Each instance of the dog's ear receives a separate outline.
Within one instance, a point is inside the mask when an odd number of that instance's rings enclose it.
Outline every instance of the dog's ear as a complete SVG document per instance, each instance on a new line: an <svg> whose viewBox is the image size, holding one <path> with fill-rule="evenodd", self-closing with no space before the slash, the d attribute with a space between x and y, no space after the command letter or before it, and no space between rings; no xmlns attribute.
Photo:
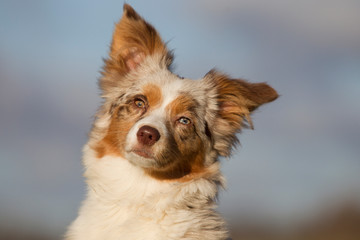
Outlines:
<svg viewBox="0 0 360 240"><path fill-rule="evenodd" d="M212 126L210 129L214 138L214 146L220 155L225 156L229 156L232 146L238 142L236 135L236 133L240 131L243 126L254 128L249 114L261 105L275 100L278 96L277 92L271 87L265 83L250 83L244 80L238 79L231 79L226 75L219 73L212 69L204 78L206 81L210 81L212 86L216 89L216 103L218 107ZM247 125L245 124L244 119L247 123Z"/></svg>
<svg viewBox="0 0 360 240"><path fill-rule="evenodd" d="M169 67L172 61L172 56L161 39L154 27L148 23L128 4L124 4L123 11L123 15L119 22L116 24L110 49L109 57L111 58L106 61L105 70L116 71L121 74L125 74L136 69L142 62L146 56L153 55L157 55L160 64L164 65L165 67Z"/></svg>

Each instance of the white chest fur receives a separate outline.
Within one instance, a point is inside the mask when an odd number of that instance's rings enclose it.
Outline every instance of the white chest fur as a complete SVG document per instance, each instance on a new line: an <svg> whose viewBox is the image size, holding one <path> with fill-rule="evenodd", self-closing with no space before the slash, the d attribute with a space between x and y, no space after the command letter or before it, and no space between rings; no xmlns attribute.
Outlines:
<svg viewBox="0 0 360 240"><path fill-rule="evenodd" d="M88 185L88 195L81 208L78 217L70 227L68 233L68 239L84 240L113 239L145 240L178 239L200 239L192 237L191 231L198 232L208 220L210 225L223 225L222 221L213 210L215 197L217 192L217 183L204 179L198 179L190 182L182 183L156 180L144 174L143 170L134 166L126 160L118 157L105 157L101 159L95 158L91 149L87 145L84 149L84 164L86 168L85 175ZM223 239L218 237L213 238L204 236L204 239Z"/></svg>

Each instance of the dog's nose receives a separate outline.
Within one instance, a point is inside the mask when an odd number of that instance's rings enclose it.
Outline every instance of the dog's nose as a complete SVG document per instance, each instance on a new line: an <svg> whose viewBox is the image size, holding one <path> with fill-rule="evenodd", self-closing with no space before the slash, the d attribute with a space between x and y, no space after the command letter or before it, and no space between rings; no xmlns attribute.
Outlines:
<svg viewBox="0 0 360 240"><path fill-rule="evenodd" d="M157 142L160 138L160 134L158 130L152 127L145 125L140 128L137 133L137 138L138 140L141 144L151 146Z"/></svg>

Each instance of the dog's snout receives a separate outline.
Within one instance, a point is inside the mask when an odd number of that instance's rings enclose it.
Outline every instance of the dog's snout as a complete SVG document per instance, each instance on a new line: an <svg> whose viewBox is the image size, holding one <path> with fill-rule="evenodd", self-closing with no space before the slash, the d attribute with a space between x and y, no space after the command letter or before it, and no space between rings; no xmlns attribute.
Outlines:
<svg viewBox="0 0 360 240"><path fill-rule="evenodd" d="M145 125L140 128L137 133L137 138L139 142L140 143L144 145L151 146L155 144L160 138L160 134L158 130L152 127Z"/></svg>

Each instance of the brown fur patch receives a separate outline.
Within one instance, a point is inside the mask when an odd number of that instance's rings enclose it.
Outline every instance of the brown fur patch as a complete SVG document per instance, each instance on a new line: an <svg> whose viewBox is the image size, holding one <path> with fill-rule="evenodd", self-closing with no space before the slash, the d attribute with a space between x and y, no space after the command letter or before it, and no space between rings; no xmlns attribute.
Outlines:
<svg viewBox="0 0 360 240"><path fill-rule="evenodd" d="M130 5L126 4L124 6L124 12L120 21L116 24L111 45L108 59L104 60L105 64L102 73L103 77L100 79L99 84L104 93L111 92L114 86L117 86L119 82L123 80L124 75L136 69L138 65L140 65L147 56L151 56L158 55L159 66L169 69L172 62L173 56L171 52L167 50L166 46L153 26L148 23L139 15L135 11Z"/></svg>
<svg viewBox="0 0 360 240"><path fill-rule="evenodd" d="M126 15L129 19L133 18L131 19L138 20L142 18L138 15L138 14L130 5L125 3L123 7L124 11L124 15L125 13Z"/></svg>
<svg viewBox="0 0 360 240"><path fill-rule="evenodd" d="M219 73L212 69L205 77L210 79L214 83L214 87L218 90L217 100L219 108L218 115L212 128L215 136L215 146L221 156L229 156L231 147L238 142L238 140L235 134L240 131L243 125L244 118L252 129L253 125L250 117L250 113L263 104L274 100L279 96L275 90L265 83L250 83L241 79L231 79L226 75Z"/></svg>
<svg viewBox="0 0 360 240"><path fill-rule="evenodd" d="M143 92L146 97L148 101L148 105L151 107L154 107L160 104L162 100L162 92L160 88L156 85L152 84L148 84L143 87Z"/></svg>
<svg viewBox="0 0 360 240"><path fill-rule="evenodd" d="M173 56L167 49L165 44L161 39L159 35L153 26L145 21L141 16L137 14L133 8L125 3L123 16L117 25L116 24L110 49L110 59L107 60L104 68L105 72L110 72L114 70L122 74L124 74L133 69L143 60L145 56L156 54L158 54L163 57L164 62L167 67L171 64Z"/></svg>
<svg viewBox="0 0 360 240"><path fill-rule="evenodd" d="M233 126L237 126L239 129L241 122L241 118L245 118L248 122L251 128L254 128L249 114L261 105L270 102L274 100L278 97L277 92L268 85L264 83L250 83L240 79L230 79L223 75L219 75L215 79L219 93L219 97L218 99L220 107L220 114L223 118L228 120Z"/></svg>
<svg viewBox="0 0 360 240"><path fill-rule="evenodd" d="M195 100L189 96L185 95L181 95L178 97L167 106L166 109L167 112L170 112L171 118L174 122L175 119L181 115L191 115L187 117L191 117L192 113L193 113L195 108L196 108L197 104Z"/></svg>
<svg viewBox="0 0 360 240"><path fill-rule="evenodd" d="M111 122L106 134L105 137L93 146L92 147L97 153L97 157L101 158L107 155L118 156L123 157L125 147L125 143L127 135L131 128L135 123L137 119L139 114L139 109L137 109L131 105L121 105L116 107L112 116Z"/></svg>
<svg viewBox="0 0 360 240"><path fill-rule="evenodd" d="M206 173L206 169L204 168L204 164L205 152L202 144L200 139L197 139L197 141L192 141L191 143L179 142L176 144L178 147L178 151L176 151L168 157L176 159L171 165L163 169L148 169L146 172L151 176L159 180L163 180L170 181L174 180L178 181L183 182L189 181L201 175ZM189 145L191 145L193 149L189 148Z"/></svg>
<svg viewBox="0 0 360 240"><path fill-rule="evenodd" d="M97 153L97 158L101 158L107 155L118 156L123 156L123 153L120 142L125 142L126 135L122 138L124 139L119 139L118 133L119 131L119 127L117 121L114 119L112 119L111 123L108 130L107 134L100 142L96 144L93 148Z"/></svg>
<svg viewBox="0 0 360 240"><path fill-rule="evenodd" d="M212 70L206 75L211 77L215 82L217 88L219 92L219 100L221 103L225 102L229 102L236 103L236 105L242 105L248 108L249 111L253 111L262 104L270 102L276 99L278 95L276 91L266 83L250 83L244 80L240 79L230 79L227 75L219 73L214 70Z"/></svg>

